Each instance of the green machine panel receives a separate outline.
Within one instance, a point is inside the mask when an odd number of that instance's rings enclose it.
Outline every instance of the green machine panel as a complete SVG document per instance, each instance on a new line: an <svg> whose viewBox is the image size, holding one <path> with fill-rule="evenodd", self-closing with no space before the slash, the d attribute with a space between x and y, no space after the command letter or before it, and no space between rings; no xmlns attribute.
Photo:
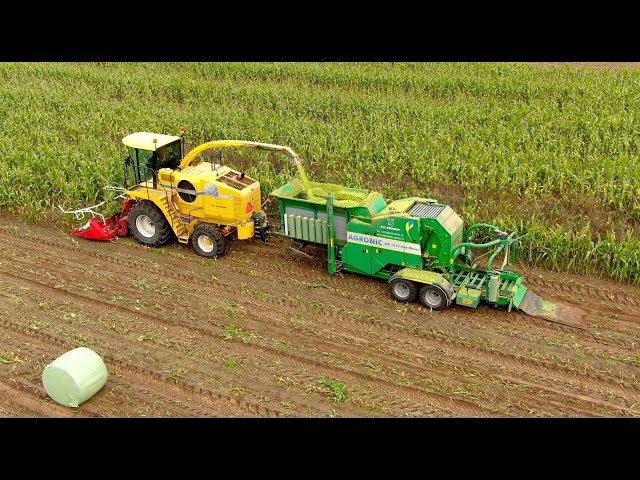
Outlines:
<svg viewBox="0 0 640 480"><path fill-rule="evenodd" d="M341 251L341 257L343 268L350 271L387 278L390 273L381 271L390 265L401 266L410 266L418 268L422 268L421 245L411 241L411 237L407 232L412 227L406 227L403 219L397 219L402 228L395 227L389 228L395 222L387 222L383 225L368 224L359 220L352 220L347 227L347 242Z"/></svg>

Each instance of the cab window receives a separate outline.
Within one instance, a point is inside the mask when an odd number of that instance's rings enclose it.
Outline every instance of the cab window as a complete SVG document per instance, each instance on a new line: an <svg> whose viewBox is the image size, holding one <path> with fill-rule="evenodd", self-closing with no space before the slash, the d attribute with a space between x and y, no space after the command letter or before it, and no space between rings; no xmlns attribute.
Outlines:
<svg viewBox="0 0 640 480"><path fill-rule="evenodd" d="M153 158L153 152L148 150L136 149L139 175L139 181L146 180L144 179L152 178L154 173Z"/></svg>
<svg viewBox="0 0 640 480"><path fill-rule="evenodd" d="M179 140L159 148L156 151L158 155L158 161L157 168L176 168L179 164L181 157L181 146Z"/></svg>

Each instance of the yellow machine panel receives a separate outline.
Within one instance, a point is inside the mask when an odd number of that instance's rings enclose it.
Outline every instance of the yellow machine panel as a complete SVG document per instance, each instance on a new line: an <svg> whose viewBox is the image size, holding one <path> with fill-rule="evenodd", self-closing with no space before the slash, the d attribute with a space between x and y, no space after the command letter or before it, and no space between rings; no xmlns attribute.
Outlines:
<svg viewBox="0 0 640 480"><path fill-rule="evenodd" d="M163 169L159 171L160 187L172 193L175 205L182 216L197 218L216 224L236 226L251 219L252 214L260 208L261 191L259 182L236 171L226 166L215 165L207 162L203 162L195 166L190 166L181 171L173 171L169 169Z"/></svg>
<svg viewBox="0 0 640 480"><path fill-rule="evenodd" d="M253 237L254 233L254 221L250 221L243 224L238 225L237 229L238 239L248 239Z"/></svg>

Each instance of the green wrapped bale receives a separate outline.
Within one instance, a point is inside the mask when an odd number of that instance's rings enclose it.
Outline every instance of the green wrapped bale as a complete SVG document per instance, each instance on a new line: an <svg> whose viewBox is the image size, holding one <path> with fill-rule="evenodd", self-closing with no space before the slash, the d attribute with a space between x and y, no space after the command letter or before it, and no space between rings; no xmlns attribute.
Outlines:
<svg viewBox="0 0 640 480"><path fill-rule="evenodd" d="M59 404L70 407L78 407L101 389L107 381L108 374L106 366L101 357L89 348L80 347L63 354L45 367L42 376L42 381L49 396Z"/></svg>

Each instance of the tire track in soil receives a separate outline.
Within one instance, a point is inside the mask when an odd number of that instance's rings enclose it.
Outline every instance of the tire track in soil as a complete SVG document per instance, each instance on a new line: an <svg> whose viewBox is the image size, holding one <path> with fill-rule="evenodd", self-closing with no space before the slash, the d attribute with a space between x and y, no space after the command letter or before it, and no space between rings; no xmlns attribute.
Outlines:
<svg viewBox="0 0 640 480"><path fill-rule="evenodd" d="M107 411L115 415L120 414L119 407L125 400L122 395L118 396L114 395L112 391L114 386L122 384L122 380L118 380L118 374L114 375L114 370L110 364L109 373L109 377L103 389L88 401L82 404L81 410L69 409L65 408L67 415L79 412L95 416L105 416L104 412ZM22 352L29 352L35 355L43 355L48 359L47 363L66 351L67 349L61 348L59 343L51 343L50 338L45 339L41 336L37 338L41 342L36 346L30 342L35 339L30 336L22 332L17 332L13 331L14 335L21 337L22 343L14 344L21 349ZM24 386L35 392L36 396L49 401L46 391L41 383L36 383L24 378L20 371L16 371L15 374L18 378L18 382ZM154 398L152 392L144 390L148 394L144 396L138 395L136 397L142 404ZM0 325L0 329L6 328L6 325ZM172 399L168 403L175 403ZM148 384L148 378L144 381ZM42 366L37 370L41 370Z"/></svg>
<svg viewBox="0 0 640 480"><path fill-rule="evenodd" d="M618 290L609 291L589 285L561 284L534 277L529 283L535 286L550 299L560 299L565 303L576 307L584 311L591 323L606 329L628 335L632 341L636 341L640 331L640 296L630 295ZM633 342L630 349L635 349ZM635 287L629 286L629 290Z"/></svg>
<svg viewBox="0 0 640 480"><path fill-rule="evenodd" d="M136 291L132 291L135 293L139 293L141 292ZM618 387L618 385L615 386Z"/></svg>
<svg viewBox="0 0 640 480"><path fill-rule="evenodd" d="M135 389L151 393L152 397L166 400L171 404L187 405L178 411L184 413L192 408L188 406L188 400L194 397L194 395L203 396L207 404L213 403L220 407L221 411L228 411L231 405L231 413L239 414L244 416L258 414L273 416L281 413L272 409L204 388L194 382L186 381L169 381L164 374L146 365L131 364L126 360L110 352L100 350L100 354L110 366L115 365L117 369L122 369L133 376L124 380L119 380L115 383L129 386L133 385ZM63 337L39 330L29 332L28 338L34 337L64 347L65 351L79 346L74 342ZM23 325L0 319L0 327L21 333L28 328ZM170 400L169 394L180 395L185 401L178 401ZM83 407L93 401L104 389L94 397L81 406ZM203 410L196 410L189 413L205 414ZM108 382L111 382L111 373ZM141 399L146 398L142 394ZM130 381L134 379L139 382Z"/></svg>
<svg viewBox="0 0 640 480"><path fill-rule="evenodd" d="M77 247L73 247L69 246L60 247L57 242L52 242L54 247L58 247L64 249L66 249L68 254L73 252L75 254L80 253L82 253L77 251L78 249ZM124 261L130 265L133 264L136 268L138 267L137 262L133 262L129 260ZM102 254L101 256L103 256L105 260L109 260L113 261L113 257L110 257L107 255ZM242 277L245 281L250 280L248 281L253 281L250 276L244 275L246 276ZM357 284L357 282L362 280L358 278L358 280L356 281L348 281L348 286L352 284ZM133 252L134 254L143 253L144 253L146 258L151 257L151 255L148 255L147 252ZM165 258L159 259L156 254L156 256L152 259L160 261L163 260L168 260ZM372 327L370 322L367 326L366 324L361 326L368 328ZM189 259L188 259L183 262L183 264L190 264ZM170 260L175 263L173 264L178 264L179 265L178 261L174 259ZM335 283L335 279L331 279L329 276L330 280L328 281L331 283ZM408 333L410 330L409 328L408 330L406 325L402 325ZM87 253L81 252L85 255L88 255L93 256L93 253ZM134 248L130 248L128 245L125 247L132 251L136 249ZM385 326L385 327L394 329L397 326L393 326L389 327ZM420 338L420 343L424 342L424 338ZM242 247L243 247L250 244L244 243L243 242ZM113 250L113 253L118 254L117 248L116 250ZM251 246L251 248L260 248L256 246L255 246ZM534 385L535 389L539 387L539 385ZM358 332L358 334L362 335L362 332ZM123 245L121 244L122 245L117 245L118 248ZM236 247L237 243L233 245ZM97 253L102 253L102 251L101 251ZM217 270L214 272L217 274ZM494 353L490 353L491 356ZM68 251L70 248L71 252ZM337 292L340 293L339 289ZM383 303L388 303L388 301ZM138 250L140 250L140 248L137 249ZM510 323L512 322L508 322L506 323ZM438 341L440 341L439 338ZM300 272L295 272L298 273ZM354 332L349 332L352 333ZM612 379L607 379L610 380Z"/></svg>
<svg viewBox="0 0 640 480"><path fill-rule="evenodd" d="M157 274L157 271L153 269L149 269L146 265L127 259L118 258L118 262L123 263L132 267L133 268L145 270L152 274ZM540 323L548 323L538 320L536 320L532 325L531 321L531 317L521 315L520 318L523 325L520 327L525 327L530 330L532 328L537 331L540 331ZM366 304L358 304L357 300L351 299L350 298L349 302L357 306L366 308L369 306ZM92 258L97 255L99 257L103 257L108 260L113 261L113 258L100 253L95 254L91 254ZM182 275L174 271L171 275L177 278L184 277L185 279L190 278L188 275ZM494 319L500 319L505 315L500 315L501 311L495 311L495 315ZM422 307L415 307L411 306L418 312L425 311ZM386 302L392 302L386 294L385 296ZM514 323L510 320L506 320L505 318L506 323L511 325ZM587 338L593 338L593 335L587 333ZM620 347L620 342L617 342L613 344ZM628 342L624 342L623 344L626 348ZM241 280L247 280L247 277L242 277ZM61 247L64 248L77 248L78 247L72 247ZM178 266L174 265L174 267L180 269L179 264ZM152 260L158 260L156 254L156 258L152 258ZM54 245L58 246L57 242L53 242ZM344 303L344 299L337 299L341 301ZM574 329L570 329L570 331L575 331ZM565 330L569 327L565 327L564 326ZM363 280L360 277L359 280ZM313 291L312 293L309 295L313 295ZM513 315L513 312L510 314ZM554 324L554 326L558 326ZM255 246L252 247L256 248Z"/></svg>
<svg viewBox="0 0 640 480"><path fill-rule="evenodd" d="M577 283L573 281L565 282L560 275L556 281L545 279L534 275L527 278L527 282L531 285L546 289L558 289L563 293L568 294L565 298L570 298L578 294L587 297L596 297L606 302L615 301L629 307L634 311L640 310L640 290L638 287L629 285L626 289L619 286L608 286L608 292L602 289L589 284ZM634 291L629 294L629 290Z"/></svg>
<svg viewBox="0 0 640 480"><path fill-rule="evenodd" d="M146 375L141 375L139 371L128 367L127 363L117 360L109 362L109 377L103 389L82 405L80 410L63 408L65 415L81 412L95 416L104 416L105 410L116 416L131 414L132 412L119 408L125 403L131 404L131 397L136 401L132 403L139 407L135 410L139 413L151 406L156 410L161 410L164 415L181 416L186 412L194 416L228 415L232 412L234 416L242 414L241 410L227 408L223 410L218 403L207 397L196 398L193 393L171 384ZM18 349L46 357L50 361L76 345L72 342L60 341L51 342L53 337L40 335L36 338L42 342L36 346L32 344L33 337L21 331L13 330L14 335L22 337L19 343L3 341L3 345L13 345ZM35 391L38 397L46 400L48 397L43 385L31 382L23 378L19 378L19 383ZM7 324L0 324L0 329L7 328ZM114 358L109 355L101 355L105 358ZM203 403L201 407L196 406L198 402ZM21 376L18 370L14 376ZM51 351L55 350L48 355L42 355ZM60 348L63 344L66 348Z"/></svg>
<svg viewBox="0 0 640 480"><path fill-rule="evenodd" d="M612 294L610 298L603 292L596 289L583 287L577 288L565 285L558 289L550 282L538 280L540 289L548 299L559 299L584 311L591 324L628 336L631 342L629 347L629 342L619 341L630 349L635 349L635 343L640 333L640 307L635 306L635 302L626 304L626 309L611 302L617 302L625 306L623 300L624 296L619 294ZM575 296L577 291L585 295L591 295L600 302L588 304L589 311L585 310L585 303L583 299Z"/></svg>
<svg viewBox="0 0 640 480"><path fill-rule="evenodd" d="M147 317L152 320L157 322L161 322L165 323L169 325L175 324L175 322L167 322L167 320L157 317L151 316ZM250 376L245 383L247 385L251 385L256 383L256 379ZM125 309L123 310L129 313L133 316L136 315L140 316L141 314L140 312L136 312ZM270 392L273 396L277 396L279 394L275 391ZM96 338L101 336L99 332L95 332ZM205 335L208 333L206 330L199 332ZM316 404L315 408L316 412L319 408ZM268 387L263 387L263 390L268 390ZM267 352L273 353L268 348ZM261 350L265 349L262 347L258 346ZM116 338L116 340L121 340L121 338ZM192 362L195 360L191 359L189 360ZM98 306L97 304L93 306Z"/></svg>
<svg viewBox="0 0 640 480"><path fill-rule="evenodd" d="M538 331L546 331L540 326L547 325L562 328L566 331L574 332L578 333L579 331L572 327L566 326L540 319L520 314L521 319L519 323L528 328L533 328ZM492 309L493 311L491 315L492 319L501 321L504 319L505 323L512 324L509 318L515 312L507 312L502 309ZM361 282L366 281L370 283L374 282L378 286L384 285L375 280L351 275L346 275L342 276L338 275L340 282L346 284L349 279L357 280ZM640 333L640 322L631 321L630 326L635 327L630 331L622 330L621 333L631 333L634 340ZM390 305L395 304L386 292L386 288L378 288L379 292L384 290L383 296L378 296L377 301ZM623 338L611 344L618 347L623 346L630 349L634 349L634 346L629 346L627 341ZM268 266L285 278L292 268L280 268L274 269L272 265ZM426 309L418 305L410 304L409 309L414 312L421 313L429 312ZM560 298L561 301L581 306L581 304L575 302L574 295ZM349 290L340 290L334 286L334 290L340 292L340 296L348 295ZM318 269L318 264L312 265L309 259L303 259L311 268ZM586 338L593 338L592 334L588 332L579 333ZM244 248L248 250L252 250L259 247L247 244ZM353 282L351 291L356 291L360 286ZM550 291L556 299L558 296L556 289ZM609 310L596 306L596 308L601 310L605 313L609 313ZM615 328L615 325L608 325L609 328ZM351 302L357 303L357 300L350 299ZM549 286L554 283L548 282ZM626 312L630 315L634 314Z"/></svg>
<svg viewBox="0 0 640 480"><path fill-rule="evenodd" d="M157 271L153 270L150 270L149 273L154 274L154 272L157 276ZM139 265L136 265L136 268L143 268ZM221 287L225 286L223 285L219 285L218 288ZM177 277L181 276L178 274L176 274ZM313 293L310 293L310 295L313 295ZM127 264L131 262L126 262ZM530 317L526 317L524 318L528 318ZM245 280L247 279L245 278L244 278ZM513 314L514 313L510 314L513 315ZM420 308L422 307L417 307ZM593 337L588 337L591 338Z"/></svg>
<svg viewBox="0 0 640 480"><path fill-rule="evenodd" d="M359 372L337 368L304 355L278 351L265 345L249 344L239 344L236 348L247 350L256 349L267 354L279 356L294 361L301 361L315 367L335 372L349 375L348 379L354 382L358 380ZM137 312L118 305L107 303L110 307L116 308L132 316L143 316L152 321L165 323L169 325L177 325L188 328L197 329L199 333L205 336L212 334L209 330L174 321L168 321L164 318L146 313ZM466 407L465 414L479 416L488 414L483 409L471 403L447 397L438 403L438 407L450 411L448 403L459 403L462 408ZM399 399L394 395L387 399L392 406L404 408L410 414L416 413L416 409L423 397L428 395L423 391L419 397L411 392L413 398L410 403ZM11 275L15 279L21 279L56 290L58 292L64 292L73 295L77 298L87 300L96 308L103 304L98 300L48 285L38 281L2 272L6 275ZM399 391L407 388L399 386L382 379L366 379L377 382L384 388L396 387ZM436 393L432 393L435 399L443 397ZM309 380L316 377L307 375L304 379ZM428 409L433 409L434 405L429 405ZM247 383L255 383L255 379ZM214 335L218 340L220 336Z"/></svg>
<svg viewBox="0 0 640 480"><path fill-rule="evenodd" d="M556 282L534 277L526 283L528 283L545 292L562 298L566 301L575 303L579 300L597 300L599 303L592 304L596 309L605 313L617 313L628 317L629 323L637 325L636 321L640 316L640 296L633 295L616 289L608 290L589 285L570 283L561 283L561 280ZM635 287L629 286L630 289Z"/></svg>
<svg viewBox="0 0 640 480"><path fill-rule="evenodd" d="M482 412L476 412L476 415L480 413ZM413 366L409 365L407 366L411 367ZM415 371L415 367L413 370ZM405 363L406 365L406 362Z"/></svg>
<svg viewBox="0 0 640 480"><path fill-rule="evenodd" d="M585 413L585 411L583 410L576 410L580 413ZM591 413L593 412L588 412Z"/></svg>
<svg viewBox="0 0 640 480"><path fill-rule="evenodd" d="M10 409L14 409L17 414L21 416L43 416L54 417L69 416L69 411L64 407L41 400L31 392L22 388L18 388L0 380L0 397L4 406L8 406Z"/></svg>
<svg viewBox="0 0 640 480"><path fill-rule="evenodd" d="M611 301L611 292L592 286L566 284L559 282L554 282L540 279L533 276L526 279L526 284L530 286L533 285L544 286L546 291L557 294L557 289L572 294L562 299L575 299L577 291L589 296L582 299L588 304L592 303L594 296L606 301ZM613 289L615 298L618 302L629 307L629 310L624 310L618 309L618 312L626 313L634 319L640 318L634 311L640 311L640 290L639 288L637 296L633 296L619 289ZM254 252L259 255L259 247L245 242L241 248L246 251ZM304 259L299 260L311 268L318 269L318 262L313 263L310 259ZM340 278L340 282L343 286L346 282L345 278L353 278L362 281L362 277L358 277L353 275L346 275ZM640 327L640 322L631 322L633 326ZM281 255L280 259L284 261L289 260L286 256ZM354 288L358 287L357 283L353 283ZM634 333L638 333L637 327ZM503 311L498 309L497 312Z"/></svg>
<svg viewBox="0 0 640 480"><path fill-rule="evenodd" d="M154 369L153 364L147 365L144 359L148 354L150 352L142 351L138 351L137 354L140 363L144 363L144 365L129 365L129 367L135 368L138 370L167 381L167 377L161 372ZM116 341L121 341L124 339L109 334L109 333L93 327L91 325L87 325L84 329L92 331L94 342L101 341L110 346L115 338ZM261 409L256 405L249 405L252 411L257 411ZM126 309L122 309L127 313L134 315L138 314L139 312L130 311ZM100 303L96 304L92 302L88 303L93 307L100 307ZM112 357L113 361L121 361L121 357ZM157 320L155 317L145 317L145 319ZM105 309L105 315L109 315L110 311ZM190 386L191 389L196 389L196 384ZM187 383L181 380L180 384ZM203 370L199 370L199 373L203 373ZM190 359L190 363L195 360ZM105 305L108 307L114 305ZM106 318L112 318L110 315ZM192 373L194 371L192 367L191 369ZM127 346L131 348L131 344ZM250 383L249 381L245 383Z"/></svg>

